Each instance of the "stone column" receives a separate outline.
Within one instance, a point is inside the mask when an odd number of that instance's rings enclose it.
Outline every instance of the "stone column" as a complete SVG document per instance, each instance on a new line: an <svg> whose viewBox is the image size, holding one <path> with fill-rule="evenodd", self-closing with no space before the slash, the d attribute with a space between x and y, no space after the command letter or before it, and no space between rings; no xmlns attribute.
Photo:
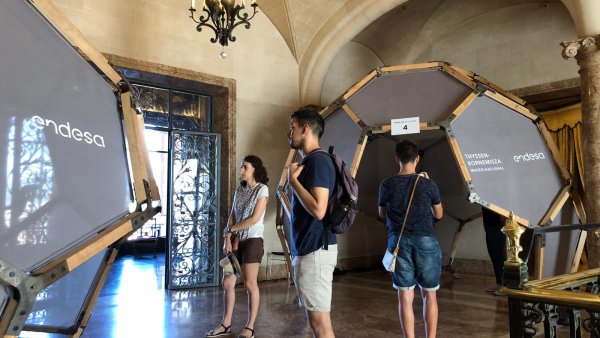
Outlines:
<svg viewBox="0 0 600 338"><path fill-rule="evenodd" d="M563 42L563 57L567 59L575 57L580 68L579 73L581 77L581 96L584 162L584 183L585 187L584 200L586 211L586 223L600 223L600 35L595 35L576 40ZM589 233L587 242L590 267L600 267L600 230Z"/></svg>

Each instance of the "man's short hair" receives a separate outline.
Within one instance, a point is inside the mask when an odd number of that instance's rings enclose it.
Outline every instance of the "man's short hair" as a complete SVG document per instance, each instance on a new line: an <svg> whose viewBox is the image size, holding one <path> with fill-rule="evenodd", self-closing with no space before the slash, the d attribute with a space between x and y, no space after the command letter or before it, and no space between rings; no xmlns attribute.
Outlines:
<svg viewBox="0 0 600 338"><path fill-rule="evenodd" d="M395 150L396 156L401 163L404 164L409 163L415 161L418 154L418 149L417 144L407 139L399 141L400 142L396 143Z"/></svg>
<svg viewBox="0 0 600 338"><path fill-rule="evenodd" d="M311 129L312 133L320 139L324 131L325 124L323 118L320 114L315 111L307 109L300 109L292 114L291 118L296 120L299 126L308 125Z"/></svg>

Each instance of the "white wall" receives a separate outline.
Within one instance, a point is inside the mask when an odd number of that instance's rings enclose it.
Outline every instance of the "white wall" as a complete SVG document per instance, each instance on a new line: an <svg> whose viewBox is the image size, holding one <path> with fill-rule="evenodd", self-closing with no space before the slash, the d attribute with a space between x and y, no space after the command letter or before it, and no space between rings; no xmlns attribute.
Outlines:
<svg viewBox="0 0 600 338"><path fill-rule="evenodd" d="M406 58L406 63L416 63L434 60L441 60L478 73L504 89L509 90L578 77L578 67L576 63L567 61L562 58L560 42L574 39L576 35L574 24L565 7L558 3L553 3L548 7L544 7L539 4L530 4L510 7L487 13L456 26L444 34L436 35L432 41L426 36L421 36Z"/></svg>
<svg viewBox="0 0 600 338"><path fill-rule="evenodd" d="M323 90L321 96L321 106L326 106L342 94L357 81L364 77L375 68L383 65L381 59L370 49L358 43L350 41L338 53L337 57L328 70L327 74L324 81Z"/></svg>

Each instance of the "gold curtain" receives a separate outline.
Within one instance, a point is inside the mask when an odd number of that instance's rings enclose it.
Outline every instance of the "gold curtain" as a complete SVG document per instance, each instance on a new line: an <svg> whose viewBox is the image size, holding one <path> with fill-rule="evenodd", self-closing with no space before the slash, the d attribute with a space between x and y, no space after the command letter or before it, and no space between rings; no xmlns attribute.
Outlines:
<svg viewBox="0 0 600 338"><path fill-rule="evenodd" d="M540 115L546 124L563 158L564 162L572 176L574 187L580 186L583 190L584 186L583 177L584 171L583 164L582 141L582 125L581 104L576 104L566 107L541 113Z"/></svg>

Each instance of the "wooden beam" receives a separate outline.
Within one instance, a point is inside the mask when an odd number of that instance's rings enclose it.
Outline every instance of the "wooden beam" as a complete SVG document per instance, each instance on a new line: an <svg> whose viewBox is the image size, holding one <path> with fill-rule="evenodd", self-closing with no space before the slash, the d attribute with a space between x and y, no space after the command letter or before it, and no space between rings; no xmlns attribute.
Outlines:
<svg viewBox="0 0 600 338"><path fill-rule="evenodd" d="M65 264L69 271L71 271L101 251L125 236L130 232L142 226L144 222L150 219L157 211L150 208L143 212L134 212L124 217L109 227L99 232L97 236L92 237L76 248L64 254L51 262L30 273L35 276L44 274L58 265ZM143 214L146 215L141 223L135 219Z"/></svg>
<svg viewBox="0 0 600 338"><path fill-rule="evenodd" d="M511 93L501 88L495 84L491 82L482 76L478 75L479 74L474 74L474 79L478 81L493 90L505 96L516 103L523 106L526 104L526 101Z"/></svg>
<svg viewBox="0 0 600 338"><path fill-rule="evenodd" d="M450 64L444 64L442 68L444 71L456 78L462 82L473 89L477 88L476 87L476 83L473 79L474 77L474 73L458 67L449 65Z"/></svg>
<svg viewBox="0 0 600 338"><path fill-rule="evenodd" d="M505 218L509 218L510 214L511 211L505 209L495 204L491 203L490 205L485 208L487 208L505 217ZM515 221L521 225L527 227L530 225L530 221L515 214L514 215Z"/></svg>
<svg viewBox="0 0 600 338"><path fill-rule="evenodd" d="M584 230L585 231L581 231L574 255L573 256L573 257L569 271L570 273L574 273L578 271L578 270L583 252L584 251L588 232ZM596 279L597 281L597 277L596 275Z"/></svg>
<svg viewBox="0 0 600 338"><path fill-rule="evenodd" d="M424 69L423 70L429 69L433 69L442 67L447 64L443 62L430 62L428 63L413 64L405 65L399 65L382 67L380 70L381 73L404 72L412 70Z"/></svg>
<svg viewBox="0 0 600 338"><path fill-rule="evenodd" d="M374 78L377 76L377 71L373 70L362 79L357 82L350 88L344 94L342 99L347 100L353 95L361 88Z"/></svg>
<svg viewBox="0 0 600 338"><path fill-rule="evenodd" d="M9 329L10 323L14 316L19 304L14 298L10 298L5 306L4 311L0 313L0 335L7 337L13 337L17 338L17 336L10 336L6 335Z"/></svg>
<svg viewBox="0 0 600 338"><path fill-rule="evenodd" d="M100 275L92 290L93 291L92 295L84 305L82 313L84 315L79 323L79 327L77 331L73 336L73 338L79 338L83 332L88 323L91 316L92 312L100 293L106 281L107 277L119 251L118 249L114 248L109 248L109 255Z"/></svg>
<svg viewBox="0 0 600 338"><path fill-rule="evenodd" d="M365 124L360 118L348 105L349 104L344 104L342 107L344 110L356 124L360 126L361 128L365 126Z"/></svg>
<svg viewBox="0 0 600 338"><path fill-rule="evenodd" d="M470 183L472 179L468 170L468 168L464 160L456 139L457 138L451 137L449 137L448 140L454 156L457 163L465 181Z"/></svg>
<svg viewBox="0 0 600 338"><path fill-rule="evenodd" d="M359 167L362 156L366 147L367 141L367 135L363 134L359 140L359 142L356 150L354 156L350 169L352 177L356 177L357 172Z"/></svg>
<svg viewBox="0 0 600 338"><path fill-rule="evenodd" d="M124 124L126 132L126 138L128 146L134 183L136 201L141 204L147 199L144 181L147 181L150 185L151 198L156 201L160 200L158 189L153 174L145 141L144 132L144 125L143 116L138 114L132 107L131 92L121 93L121 98L124 120Z"/></svg>
<svg viewBox="0 0 600 338"><path fill-rule="evenodd" d="M286 160L280 177L279 184L280 187L284 187L286 185L287 179L288 168L292 162L295 156L296 156L297 150L293 149L290 149L288 156Z"/></svg>
<svg viewBox="0 0 600 338"><path fill-rule="evenodd" d="M532 113L525 107L511 100L504 96L497 93L487 90L483 94L490 98L491 98L511 109L532 120L532 121L536 122L540 117Z"/></svg>
<svg viewBox="0 0 600 338"><path fill-rule="evenodd" d="M575 209L577 215L582 224L586 224L587 220L585 208L579 192L577 189L573 189L570 193Z"/></svg>
<svg viewBox="0 0 600 338"><path fill-rule="evenodd" d="M282 204L283 211L284 211L288 218L289 220L291 217L291 204L284 190L278 188L277 195Z"/></svg>
<svg viewBox="0 0 600 338"><path fill-rule="evenodd" d="M540 222L541 225L545 225L550 223L551 221L555 219L558 213L562 208L570 196L569 192L571 187L569 185L565 185L556 197L553 202L549 209Z"/></svg>
<svg viewBox="0 0 600 338"><path fill-rule="evenodd" d="M542 244L542 239L540 236L536 236L534 240L534 245L533 250L535 258L534 265L534 272L533 270L534 279L539 279L543 278L544 269L545 253L545 249Z"/></svg>
<svg viewBox="0 0 600 338"><path fill-rule="evenodd" d="M374 128L371 132L374 134L382 134L387 133L391 131L391 124L387 124L385 125L379 126Z"/></svg>
<svg viewBox="0 0 600 338"><path fill-rule="evenodd" d="M470 106L473 101L478 97L477 93L471 93L457 106L451 114L450 119L450 123L455 119L459 117L467 108L469 106Z"/></svg>

